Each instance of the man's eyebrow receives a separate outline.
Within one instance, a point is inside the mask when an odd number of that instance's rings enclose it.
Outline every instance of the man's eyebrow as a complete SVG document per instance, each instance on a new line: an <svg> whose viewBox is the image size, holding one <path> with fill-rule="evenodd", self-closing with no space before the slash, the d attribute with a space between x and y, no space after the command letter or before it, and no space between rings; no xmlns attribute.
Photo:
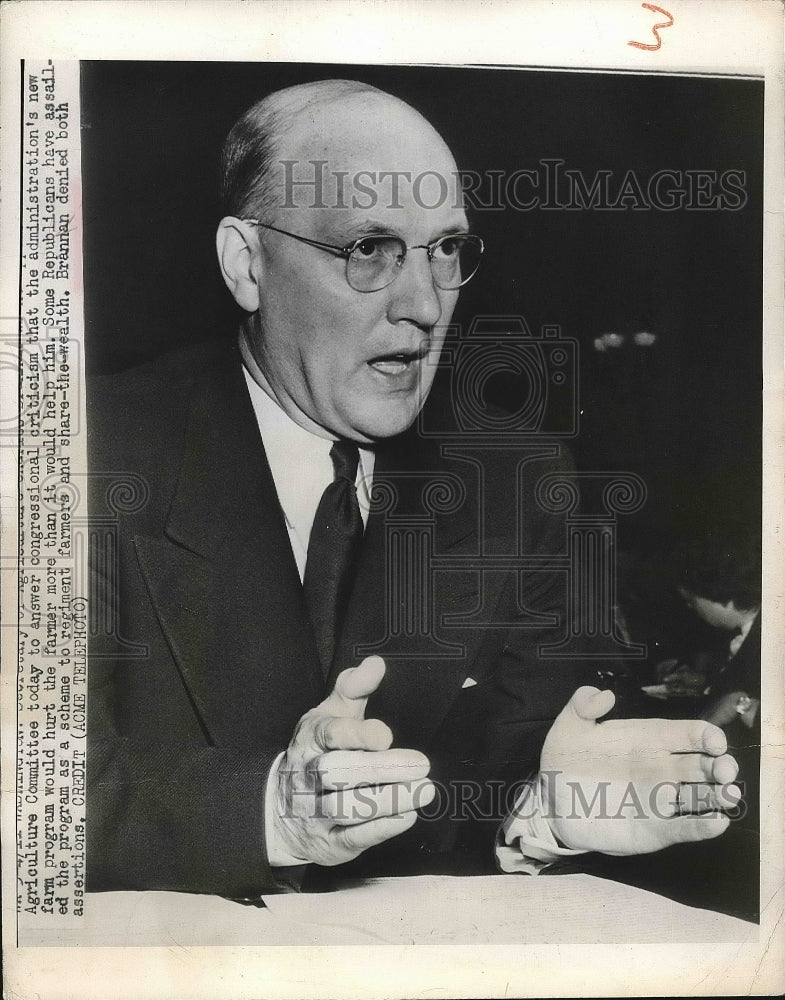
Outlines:
<svg viewBox="0 0 785 1000"><path fill-rule="evenodd" d="M350 223L341 225L340 229L336 229L334 238L343 245L349 244L355 240L372 235L391 235L403 238L401 231L396 227L373 217L369 217ZM444 236L470 233L470 227L465 219L445 226L432 235L428 242L434 242Z"/></svg>
<svg viewBox="0 0 785 1000"><path fill-rule="evenodd" d="M354 238L359 238L365 235L378 235L383 234L396 235L400 235L399 231L394 226L390 226L389 222L383 222L372 217L368 217L357 221L346 227L346 230L354 234Z"/></svg>
<svg viewBox="0 0 785 1000"><path fill-rule="evenodd" d="M435 235L432 242L445 236L454 235L466 235L471 233L471 229L466 220L455 224L445 227Z"/></svg>
<svg viewBox="0 0 785 1000"><path fill-rule="evenodd" d="M349 245L358 239L371 235L398 235L394 228L388 224L372 218L353 220L325 220L326 224L322 230L319 238L326 242L343 247Z"/></svg>

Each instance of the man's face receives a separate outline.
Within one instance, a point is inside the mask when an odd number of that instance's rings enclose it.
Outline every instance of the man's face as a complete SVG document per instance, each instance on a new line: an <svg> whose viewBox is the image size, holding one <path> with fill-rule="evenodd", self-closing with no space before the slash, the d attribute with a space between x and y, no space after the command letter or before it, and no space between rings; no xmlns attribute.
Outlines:
<svg viewBox="0 0 785 1000"><path fill-rule="evenodd" d="M724 604L695 594L682 587L678 587L679 592L687 607L694 611L703 621L713 627L728 630L734 630L740 627L747 617L747 613L738 609L732 600Z"/></svg>
<svg viewBox="0 0 785 1000"><path fill-rule="evenodd" d="M251 348L279 403L298 423L317 433L368 443L397 434L410 426L429 391L458 292L436 288L425 249L411 250L395 280L381 291L357 292L346 281L346 259L275 232L260 229L257 268L260 304L251 335ZM466 216L456 196L456 165L440 137L408 107L385 97L361 95L320 108L288 132L279 155L296 162L289 175L297 179L313 179L316 171L309 161L326 159L323 207L314 207L314 188L298 186L290 196L296 207L282 207L271 222L281 229L342 248L361 237L382 233L401 237L408 247L426 245L446 234L468 231ZM412 180L401 178L394 198L390 178L378 179L380 171L408 171ZM430 174L418 189L412 181L426 171L433 171L447 182L448 191ZM372 194L364 194L352 183L357 178ZM342 199L337 189L341 175L344 192ZM376 174L376 182L360 171Z"/></svg>

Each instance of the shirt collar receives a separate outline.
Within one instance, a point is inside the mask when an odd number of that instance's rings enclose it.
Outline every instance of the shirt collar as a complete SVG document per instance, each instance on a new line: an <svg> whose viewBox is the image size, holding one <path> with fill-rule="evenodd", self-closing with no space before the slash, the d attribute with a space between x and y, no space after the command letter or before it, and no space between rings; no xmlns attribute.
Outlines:
<svg viewBox="0 0 785 1000"><path fill-rule="evenodd" d="M750 613L750 614L739 628L737 632L731 640L729 646L730 658L734 657L746 640L759 613L759 609Z"/></svg>
<svg viewBox="0 0 785 1000"><path fill-rule="evenodd" d="M739 645L746 639L750 632L754 623L758 616L759 610L756 609L750 613L738 629L737 636L740 640Z"/></svg>
<svg viewBox="0 0 785 1000"><path fill-rule="evenodd" d="M303 428L292 420L273 397L269 384L244 343L241 342L245 378L278 496L288 527L298 533L302 539L307 540L319 502L326 486L334 480L334 470L330 456L333 440L320 437ZM360 447L357 480L358 499L363 520L367 520L375 457L373 450Z"/></svg>

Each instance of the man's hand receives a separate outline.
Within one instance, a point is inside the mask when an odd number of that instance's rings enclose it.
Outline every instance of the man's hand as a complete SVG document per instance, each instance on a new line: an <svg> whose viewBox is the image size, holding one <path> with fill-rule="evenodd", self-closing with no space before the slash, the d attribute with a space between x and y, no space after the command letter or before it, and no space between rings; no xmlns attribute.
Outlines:
<svg viewBox="0 0 785 1000"><path fill-rule="evenodd" d="M726 754L727 742L721 730L703 720L613 720L600 724L596 721L612 709L615 700L612 692L585 686L576 691L549 731L541 756L540 783L545 816L555 836L568 848L622 855L653 852L672 844L716 837L727 829L730 819L718 810L733 808L740 799L739 789L732 784L738 770L735 760Z"/></svg>
<svg viewBox="0 0 785 1000"><path fill-rule="evenodd" d="M293 857L323 865L334 865L349 861L366 849L394 837L414 825L417 808L427 805L436 793L432 783L426 780L430 765L425 755L414 750L390 749L394 737L389 728L379 720L363 719L368 697L376 690L384 675L385 665L380 657L368 657L357 666L341 672L329 697L302 717L279 768L275 820L277 836Z"/></svg>
<svg viewBox="0 0 785 1000"><path fill-rule="evenodd" d="M688 664L682 663L677 659L671 659L660 662L655 669L658 680L665 685L668 695L700 697L705 691L708 681L708 674L697 666L693 667Z"/></svg>

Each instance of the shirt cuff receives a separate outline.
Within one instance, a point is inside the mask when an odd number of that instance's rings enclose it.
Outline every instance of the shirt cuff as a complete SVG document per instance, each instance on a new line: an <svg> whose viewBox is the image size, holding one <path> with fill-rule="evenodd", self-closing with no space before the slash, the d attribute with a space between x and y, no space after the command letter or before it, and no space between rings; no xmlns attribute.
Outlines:
<svg viewBox="0 0 785 1000"><path fill-rule="evenodd" d="M563 858L576 856L588 852L559 846L547 822L541 798L539 778L535 778L528 782L519 796L512 811L500 828L496 849L497 861L501 870L507 873L521 873L534 875Z"/></svg>
<svg viewBox="0 0 785 1000"><path fill-rule="evenodd" d="M277 834L274 819L274 805L276 798L274 784L277 780L279 767L285 755L285 751L279 754L273 763L269 773L264 796L264 811L265 847L269 866L273 868L302 866L309 863L304 859L298 858L290 854Z"/></svg>

